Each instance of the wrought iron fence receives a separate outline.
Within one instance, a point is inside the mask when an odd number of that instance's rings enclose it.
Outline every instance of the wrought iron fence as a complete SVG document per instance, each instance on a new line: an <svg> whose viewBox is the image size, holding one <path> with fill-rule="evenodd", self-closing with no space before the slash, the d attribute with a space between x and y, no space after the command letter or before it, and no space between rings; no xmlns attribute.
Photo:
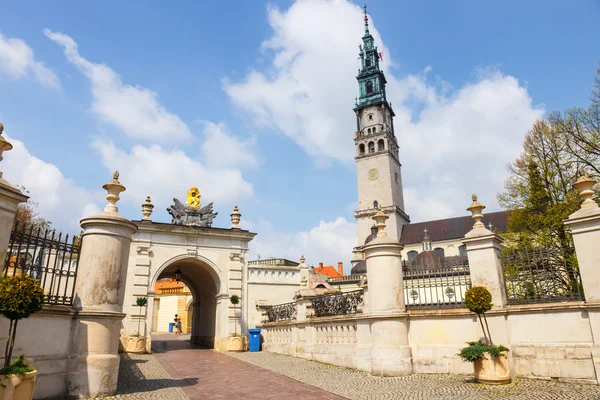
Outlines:
<svg viewBox="0 0 600 400"><path fill-rule="evenodd" d="M320 317L320 316L354 314L362 312L359 307L363 301L363 289L360 290L324 295L314 297L311 301L315 316Z"/></svg>
<svg viewBox="0 0 600 400"><path fill-rule="evenodd" d="M426 309L459 308L464 307L464 296L466 291L471 287L471 283L469 267L467 259L461 257L460 260L451 262L449 261L425 266L421 265L411 266L404 265L403 275L405 298L405 304L408 309Z"/></svg>
<svg viewBox="0 0 600 400"><path fill-rule="evenodd" d="M295 320L297 315L296 302L289 302L291 303L286 303L272 306L268 308L266 312L269 322L274 322L288 320Z"/></svg>
<svg viewBox="0 0 600 400"><path fill-rule="evenodd" d="M69 235L63 235L53 230L38 228L15 222L11 235L4 265L3 276L8 277L25 273L38 280L45 292L45 304L58 305L72 305L75 287L80 250L79 239L75 235L69 242Z"/></svg>
<svg viewBox="0 0 600 400"><path fill-rule="evenodd" d="M581 301L585 299L574 247L562 248L555 248L503 249L501 258L504 274L508 304L523 304L568 301Z"/></svg>

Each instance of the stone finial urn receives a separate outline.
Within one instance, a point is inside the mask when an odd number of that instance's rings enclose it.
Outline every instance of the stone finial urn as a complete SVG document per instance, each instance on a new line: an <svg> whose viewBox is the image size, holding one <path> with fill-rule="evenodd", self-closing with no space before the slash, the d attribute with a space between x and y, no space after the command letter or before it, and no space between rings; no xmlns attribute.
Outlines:
<svg viewBox="0 0 600 400"><path fill-rule="evenodd" d="M232 225L232 229L240 229L239 224L241 220L241 214L239 211L238 206L235 206L233 212L230 214L231 218Z"/></svg>
<svg viewBox="0 0 600 400"><path fill-rule="evenodd" d="M150 217L152 213L154 206L151 201L150 195L149 197L148 195L145 201L142 205L142 212L143 216L142 220L145 221L151 221Z"/></svg>

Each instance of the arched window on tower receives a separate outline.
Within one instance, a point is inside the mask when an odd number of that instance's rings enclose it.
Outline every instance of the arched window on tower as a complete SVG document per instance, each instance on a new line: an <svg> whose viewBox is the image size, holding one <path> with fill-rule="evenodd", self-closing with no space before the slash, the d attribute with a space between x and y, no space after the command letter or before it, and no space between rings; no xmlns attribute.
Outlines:
<svg viewBox="0 0 600 400"><path fill-rule="evenodd" d="M369 153L371 153L375 152L375 146L374 141L373 143L372 141L368 143L368 149Z"/></svg>
<svg viewBox="0 0 600 400"><path fill-rule="evenodd" d="M372 81L367 81L366 84L366 94L371 94L373 91L373 85Z"/></svg>
<svg viewBox="0 0 600 400"><path fill-rule="evenodd" d="M360 144L359 147L359 154L363 155L364 153L365 155L365 146L364 144Z"/></svg>
<svg viewBox="0 0 600 400"><path fill-rule="evenodd" d="M378 140L378 151L382 151L385 150L385 146L384 141L385 140L382 139Z"/></svg>
<svg viewBox="0 0 600 400"><path fill-rule="evenodd" d="M460 245L458 249L459 251L459 255L465 257L467 256L466 246L464 245Z"/></svg>
<svg viewBox="0 0 600 400"><path fill-rule="evenodd" d="M369 114L368 118L370 119L368 120L373 120L373 115L371 114Z"/></svg>
<svg viewBox="0 0 600 400"><path fill-rule="evenodd" d="M373 203L373 207L374 209L378 209L379 206L378 201L375 200Z"/></svg>
<svg viewBox="0 0 600 400"><path fill-rule="evenodd" d="M373 133L376 133L377 130L376 127L373 127Z"/></svg>
<svg viewBox="0 0 600 400"><path fill-rule="evenodd" d="M371 132L371 128L368 128L367 132L370 136Z"/></svg>
<svg viewBox="0 0 600 400"><path fill-rule="evenodd" d="M441 257L445 257L445 252L443 248L437 247L435 249L434 247L434 252L441 256Z"/></svg>

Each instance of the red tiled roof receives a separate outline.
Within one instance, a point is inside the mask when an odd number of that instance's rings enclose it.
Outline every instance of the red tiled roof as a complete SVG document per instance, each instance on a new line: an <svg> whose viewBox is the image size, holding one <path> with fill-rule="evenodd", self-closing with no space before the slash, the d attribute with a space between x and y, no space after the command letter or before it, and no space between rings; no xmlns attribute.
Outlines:
<svg viewBox="0 0 600 400"><path fill-rule="evenodd" d="M464 216L452 218L408 224L403 226L401 236L400 242L405 245L419 243L423 241L424 229L427 229L430 239L434 242L461 238L473 228L474 221L471 216ZM506 232L507 228L508 211L502 211L484 214L483 222L487 227L490 222L494 231Z"/></svg>
<svg viewBox="0 0 600 400"><path fill-rule="evenodd" d="M332 266L325 266L321 267L316 267L314 268L315 272L334 278L337 278L342 276L344 276L339 274L337 270Z"/></svg>

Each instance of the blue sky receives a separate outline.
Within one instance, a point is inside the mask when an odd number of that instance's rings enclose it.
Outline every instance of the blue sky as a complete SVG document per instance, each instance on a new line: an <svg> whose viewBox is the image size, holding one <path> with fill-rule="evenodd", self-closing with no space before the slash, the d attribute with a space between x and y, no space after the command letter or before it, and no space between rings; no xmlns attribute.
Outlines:
<svg viewBox="0 0 600 400"><path fill-rule="evenodd" d="M251 255L297 257L304 252L311 263L347 261L356 236L352 213L357 199L353 152L354 103L357 48L363 29L360 3L315 0L267 2L137 2L51 2L5 1L0 4L0 116L7 137L16 145L0 164L8 181L26 186L41 212L63 230L76 231L78 219L104 206L102 186L117 168L128 191L122 195L121 212L132 220L141 218L140 205L148 194L156 204L153 220L168 221L167 207L172 197L184 198L188 187L198 185L204 202L213 201L219 214L214 225L228 228L232 206L239 205L246 227L258 233ZM418 2L377 0L369 2L372 32L383 53L389 96L395 107L407 212L415 222L465 214L473 191L490 210L498 209L495 197L506 177L505 165L519 154L522 138L533 120L549 111L586 105L599 55L593 50L600 47L599 1Z"/></svg>

